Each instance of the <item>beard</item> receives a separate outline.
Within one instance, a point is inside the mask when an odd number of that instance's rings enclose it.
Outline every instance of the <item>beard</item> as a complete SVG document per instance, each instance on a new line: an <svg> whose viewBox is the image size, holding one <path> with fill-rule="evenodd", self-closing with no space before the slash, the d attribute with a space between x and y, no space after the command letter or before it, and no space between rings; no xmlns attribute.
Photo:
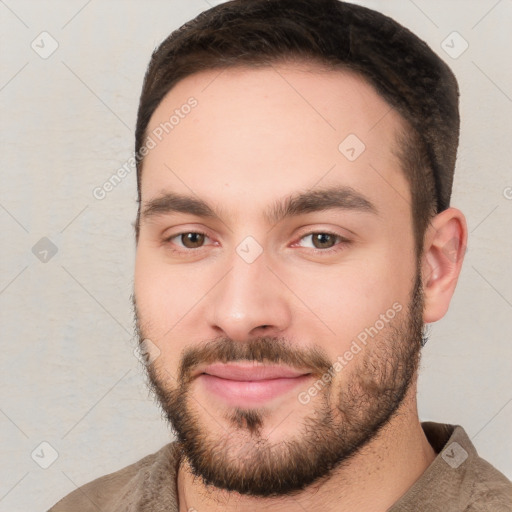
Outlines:
<svg viewBox="0 0 512 512"><path fill-rule="evenodd" d="M225 418L229 424L220 434L209 431L204 420L208 413L194 397L191 389L194 379L191 375L198 366L215 362L254 361L270 364L286 364L294 368L306 368L319 377L328 373L333 366L324 351L316 348L305 350L274 337L255 338L243 343L226 338L219 338L183 352L177 378L173 379L168 371L154 362L146 366L149 385L167 419L175 432L182 456L194 475L202 479L204 484L248 496L269 497L292 495L329 476L334 470L343 466L378 434L394 415L403 401L418 369L421 348L423 344L423 294L419 272L407 307L394 317L341 372L351 371L344 385L340 386L333 377L307 406L312 410L300 423L300 428L280 442L272 443L261 434L266 413L265 409L233 407ZM147 337L141 329L134 296L135 325L140 344Z"/></svg>

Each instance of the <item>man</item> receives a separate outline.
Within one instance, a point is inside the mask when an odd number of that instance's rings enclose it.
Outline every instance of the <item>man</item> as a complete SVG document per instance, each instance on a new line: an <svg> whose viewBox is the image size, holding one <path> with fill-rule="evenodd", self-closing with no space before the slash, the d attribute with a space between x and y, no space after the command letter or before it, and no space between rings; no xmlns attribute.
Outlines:
<svg viewBox="0 0 512 512"><path fill-rule="evenodd" d="M136 131L139 207L136 223L137 246L134 303L139 340L147 359L149 381L178 439L132 465L87 484L60 501L51 511L368 511L512 511L512 483L478 455L462 427L418 421L416 389L420 348L426 342L423 326L445 316L460 273L467 237L465 217L450 201L459 130L458 87L452 72L421 40L389 18L365 8L333 0L234 0L210 9L176 31L154 52L142 88Z"/></svg>

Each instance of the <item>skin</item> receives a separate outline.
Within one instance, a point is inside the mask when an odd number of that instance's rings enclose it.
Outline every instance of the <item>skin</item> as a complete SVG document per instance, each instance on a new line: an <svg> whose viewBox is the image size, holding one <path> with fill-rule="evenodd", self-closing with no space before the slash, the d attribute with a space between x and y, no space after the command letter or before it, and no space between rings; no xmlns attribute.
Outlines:
<svg viewBox="0 0 512 512"><path fill-rule="evenodd" d="M137 247L134 291L141 330L160 351L154 363L164 387L175 387L183 351L221 336L243 343L258 336L282 337L302 351L317 346L332 361L349 349L351 341L396 302L407 307L417 271L409 187L395 152L395 135L405 126L399 115L360 77L345 71L329 71L312 64L281 64L259 69L235 69L200 72L179 82L158 106L148 126L149 134L193 95L199 104L145 156L141 189L141 207L168 191L199 197L213 206L221 218L213 219L186 213L169 213L142 217ZM178 471L179 510L239 511L351 510L364 511L387 510L421 475L436 456L421 428L416 409L416 374L398 410L380 432L327 478L293 495L269 498L248 496L205 485L185 462ZM423 321L431 324L446 314L461 269L467 233L464 215L451 207L435 217L426 232L420 267L424 298ZM273 223L263 215L273 203L298 192L335 185L350 186L374 204L377 214L362 210L331 209L303 214ZM298 402L296 390L268 402L260 433L276 445L300 432L300 425L319 403L317 398L305 405ZM228 419L229 407L195 384L190 389L201 425L214 436L237 431ZM371 343L333 379L333 388L343 391L361 368L360 361L372 351ZM349 161L337 148L348 134L356 134L367 148L355 161ZM249 235L261 246L262 254L250 265L239 256L236 247ZM334 233L342 237L331 250L315 249L309 233ZM202 249L186 249L178 234L201 231L208 234ZM445 251L448 244L456 251Z"/></svg>

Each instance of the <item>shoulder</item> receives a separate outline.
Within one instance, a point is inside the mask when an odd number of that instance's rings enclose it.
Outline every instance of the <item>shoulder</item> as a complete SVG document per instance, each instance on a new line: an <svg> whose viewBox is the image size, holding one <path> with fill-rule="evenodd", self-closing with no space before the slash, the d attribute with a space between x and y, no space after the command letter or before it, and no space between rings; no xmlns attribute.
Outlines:
<svg viewBox="0 0 512 512"><path fill-rule="evenodd" d="M412 510L421 510L425 512L453 511L468 512L512 512L512 483L501 472L479 456L473 444L463 428L459 426L428 422L423 422L422 426L428 441L437 453L437 457L424 473L390 510L394 512L404 512Z"/></svg>
<svg viewBox="0 0 512 512"><path fill-rule="evenodd" d="M447 483L451 484L452 490L456 492L458 503L465 505L462 510L469 512L482 512L492 510L496 512L512 512L512 482L496 468L479 456L476 449L464 429L460 426L456 426L427 422L422 425L430 441L439 442L438 468L438 475Z"/></svg>
<svg viewBox="0 0 512 512"><path fill-rule="evenodd" d="M487 512L491 510L494 512L512 512L512 482L497 469L481 457L477 456L472 461L467 467L465 473L468 489L468 503L467 512Z"/></svg>
<svg viewBox="0 0 512 512"><path fill-rule="evenodd" d="M51 508L48 512L96 512L100 510L116 511L121 510L126 511L131 509L141 498L149 483L159 475L164 473L171 478L175 473L176 465L179 459L177 446L174 442L166 445L156 452L146 456L138 461L117 471L98 478L78 488L66 496Z"/></svg>

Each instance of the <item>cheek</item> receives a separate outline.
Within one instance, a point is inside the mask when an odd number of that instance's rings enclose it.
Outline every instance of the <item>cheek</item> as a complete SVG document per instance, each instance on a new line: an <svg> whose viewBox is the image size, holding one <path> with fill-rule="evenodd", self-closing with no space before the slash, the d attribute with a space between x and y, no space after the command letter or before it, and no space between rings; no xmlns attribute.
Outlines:
<svg viewBox="0 0 512 512"><path fill-rule="evenodd" d="M177 336L179 324L179 315L183 316L179 306L186 300L183 296L184 290L179 289L167 270L151 256L151 252L142 250L138 247L136 256L134 286L134 292L136 299L139 325L142 337L150 340L157 348L157 356L153 361L153 367L163 388L173 387L176 381L179 361L179 356L185 347L185 341L180 342L180 338L186 340L185 336Z"/></svg>
<svg viewBox="0 0 512 512"><path fill-rule="evenodd" d="M380 331L384 322L386 327L398 312L407 308L415 274L413 259L390 253L393 251L384 249L380 252L374 248L370 254L358 254L358 257L337 266L324 267L311 272L304 269L297 275L289 269L286 281L296 283L294 291L302 300L309 310L297 315L298 331L304 335L304 339L322 346L332 361L349 350L353 339L364 338L367 328L373 332L376 327ZM302 310L302 305L298 302L296 306Z"/></svg>
<svg viewBox="0 0 512 512"><path fill-rule="evenodd" d="M161 272L158 264L150 257L150 253L139 246L136 255L134 281L134 290L140 316L144 323L152 320L147 316L153 315L157 312L160 305L162 305L164 292L166 288L165 281L166 274Z"/></svg>
<svg viewBox="0 0 512 512"><path fill-rule="evenodd" d="M163 338L185 312L184 307L188 301L186 296L191 294L191 286L185 286L183 277L175 278L176 270L173 271L158 258L154 258L154 251L138 246L136 255L134 285L134 292L136 299L140 323L145 335L158 341Z"/></svg>

